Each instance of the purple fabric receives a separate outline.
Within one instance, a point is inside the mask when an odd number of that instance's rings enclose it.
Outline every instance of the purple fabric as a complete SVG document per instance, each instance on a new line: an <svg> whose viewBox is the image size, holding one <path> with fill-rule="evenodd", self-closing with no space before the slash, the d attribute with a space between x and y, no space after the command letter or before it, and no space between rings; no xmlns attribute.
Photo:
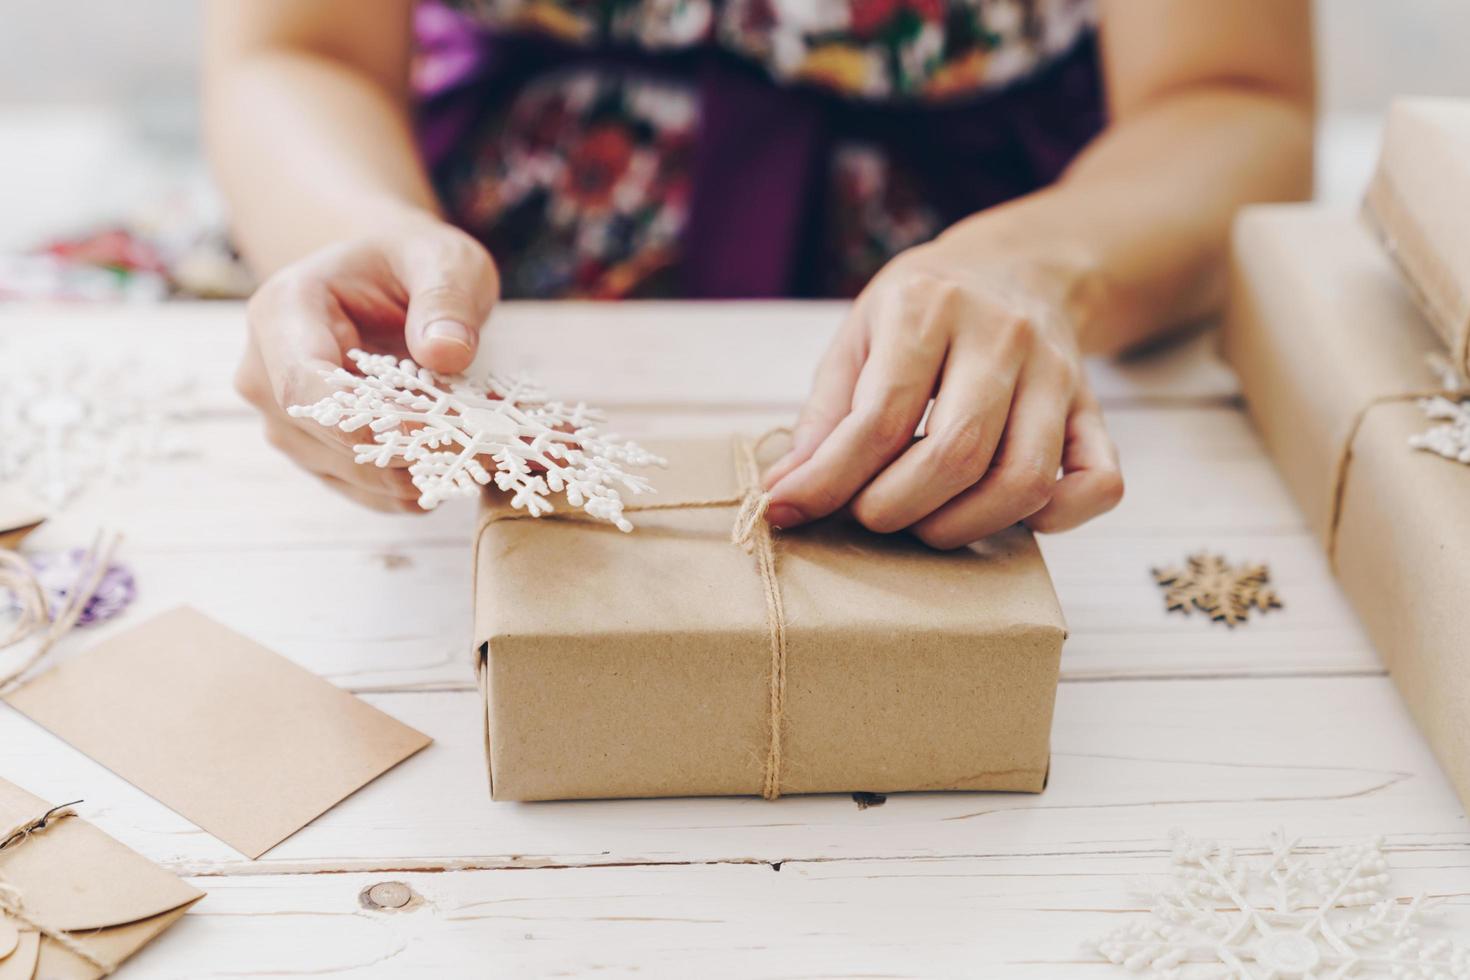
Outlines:
<svg viewBox="0 0 1470 980"><path fill-rule="evenodd" d="M679 272L683 293L692 298L752 298L818 295L821 213L830 148L838 138L879 142L921 177L925 195L949 223L1052 183L1076 154L1103 129L1105 118L1095 40L1088 35L1068 54L1019 84L957 104L870 104L842 98L809 87L777 85L763 70L715 48L666 55L583 50L532 37L489 34L461 15L434 4L420 4L414 14L420 54L415 81L420 93L418 136L427 162L434 171L448 164L477 121L529 78L562 65L609 62L681 74L698 84L702 125L694 158L694 190Z"/></svg>
<svg viewBox="0 0 1470 980"><path fill-rule="evenodd" d="M66 551L36 554L27 558L46 597L49 615L53 620L66 607L72 594L89 571L87 553L83 548ZM94 593L87 599L76 623L79 628L109 620L131 604L137 592L133 573L125 565L113 563L105 570Z"/></svg>
<svg viewBox="0 0 1470 980"><path fill-rule="evenodd" d="M489 38L464 16L435 3L420 3L415 7L413 25L418 50L413 79L420 103L416 129L420 150L431 170L439 167L464 138L476 114L476 90L480 82L488 78L490 63Z"/></svg>
<svg viewBox="0 0 1470 980"><path fill-rule="evenodd" d="M684 232L680 279L684 294L692 298L754 298L791 295L798 291L799 257L823 134L821 110L809 93L789 90L774 100L771 83L715 60L702 71L700 79L701 127L694 154L690 215Z"/></svg>

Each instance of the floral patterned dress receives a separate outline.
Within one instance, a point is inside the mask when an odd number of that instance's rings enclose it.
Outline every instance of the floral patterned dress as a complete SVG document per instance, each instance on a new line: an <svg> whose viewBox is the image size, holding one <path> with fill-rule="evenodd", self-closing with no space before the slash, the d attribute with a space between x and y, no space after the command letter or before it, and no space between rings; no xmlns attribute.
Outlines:
<svg viewBox="0 0 1470 980"><path fill-rule="evenodd" d="M956 219L1049 183L1104 123L1089 0L460 0L420 6L416 15L421 142L450 217L485 242L501 268L505 295L514 297L851 296L895 253L932 237Z"/></svg>

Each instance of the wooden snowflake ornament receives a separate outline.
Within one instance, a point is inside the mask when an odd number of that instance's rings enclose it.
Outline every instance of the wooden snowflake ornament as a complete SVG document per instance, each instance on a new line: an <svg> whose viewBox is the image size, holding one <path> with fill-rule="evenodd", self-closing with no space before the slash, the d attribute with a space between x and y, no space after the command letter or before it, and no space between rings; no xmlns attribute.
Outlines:
<svg viewBox="0 0 1470 980"><path fill-rule="evenodd" d="M539 385L524 379L507 381L488 374L478 380L462 375L441 375L418 366L412 360L354 350L347 354L360 373L337 368L321 375L339 390L311 405L290 407L289 413L349 432L368 427L374 441L354 446L357 462L386 467L395 459L406 460L423 509L431 509L447 498L474 495L491 483L511 495L511 504L536 518L554 510L549 496L562 492L570 505L628 532L634 527L624 515L623 493L652 493L652 485L625 468L664 464L663 460L636 445L599 432L602 414L582 403L570 405L548 400Z"/></svg>
<svg viewBox="0 0 1470 980"><path fill-rule="evenodd" d="M1263 612L1283 605L1269 586L1269 569L1264 565L1231 566L1222 556L1205 553L1198 553L1187 558L1185 566L1152 570L1157 584L1165 589L1164 599L1167 611L1181 611L1187 614L1195 608L1230 627L1246 621L1252 608Z"/></svg>

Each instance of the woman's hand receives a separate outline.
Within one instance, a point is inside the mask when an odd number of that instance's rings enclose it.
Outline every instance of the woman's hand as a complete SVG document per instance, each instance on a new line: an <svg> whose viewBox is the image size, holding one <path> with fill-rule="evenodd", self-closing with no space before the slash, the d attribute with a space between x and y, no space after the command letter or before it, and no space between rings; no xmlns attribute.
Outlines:
<svg viewBox="0 0 1470 980"><path fill-rule="evenodd" d="M1115 449L1106 432L1098 403L1086 386L1068 300L1079 290L1073 270L1007 258L988 263L943 238L897 256L863 291L818 369L812 391L797 423L794 449L766 474L772 524L788 527L828 515L846 506L861 524L879 533L908 529L934 548L959 548L1022 520L1041 532L1071 528L1116 506L1124 490ZM913 438L931 398L934 402L920 439Z"/></svg>
<svg viewBox="0 0 1470 980"><path fill-rule="evenodd" d="M333 391L319 373L345 364L347 350L357 347L411 357L424 367L451 374L466 369L474 356L479 329L499 295L498 275L490 256L475 240L453 227L424 216L387 236L327 247L279 271L257 290L247 308L249 344L236 376L236 389L263 414L266 440L323 482L362 504L383 511L419 512L415 490L401 461L385 468L355 464L352 445L367 440L363 432L348 433L287 415L289 406L315 402Z"/></svg>

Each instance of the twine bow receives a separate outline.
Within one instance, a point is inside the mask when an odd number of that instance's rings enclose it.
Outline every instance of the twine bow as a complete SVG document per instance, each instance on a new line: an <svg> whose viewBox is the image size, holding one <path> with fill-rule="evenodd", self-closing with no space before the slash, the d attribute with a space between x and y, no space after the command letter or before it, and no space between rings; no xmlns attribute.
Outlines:
<svg viewBox="0 0 1470 980"><path fill-rule="evenodd" d="M96 592L109 566L120 537L99 531L83 559L76 584L68 593L66 602L52 619L45 591L28 563L15 551L0 548L0 591L10 590L19 608L19 615L11 631L0 639L0 652L38 633L43 635L33 651L12 669L0 672L0 694L6 693L71 630Z"/></svg>
<svg viewBox="0 0 1470 980"><path fill-rule="evenodd" d="M790 434L788 429L779 428L768 431L755 441L737 436L734 447L739 494L726 497L627 505L624 512L644 512L737 507L730 541L754 557L761 582L769 636L770 662L768 684L768 738L761 793L764 798L773 800L780 797L783 759L782 741L786 687L786 616L778 577L774 532L766 517L771 497L762 487L758 455L762 446L772 437ZM515 511L490 514L481 522L480 531L495 521L530 517L525 512Z"/></svg>
<svg viewBox="0 0 1470 980"><path fill-rule="evenodd" d="M119 965L95 954L64 931L47 924L27 911L21 890L0 873L0 911L43 935L99 970L104 978L114 973ZM42 833L50 826L68 817L76 816L75 806L81 800L51 808L39 816L22 822L6 831L0 838L0 853L22 845L33 836Z"/></svg>

